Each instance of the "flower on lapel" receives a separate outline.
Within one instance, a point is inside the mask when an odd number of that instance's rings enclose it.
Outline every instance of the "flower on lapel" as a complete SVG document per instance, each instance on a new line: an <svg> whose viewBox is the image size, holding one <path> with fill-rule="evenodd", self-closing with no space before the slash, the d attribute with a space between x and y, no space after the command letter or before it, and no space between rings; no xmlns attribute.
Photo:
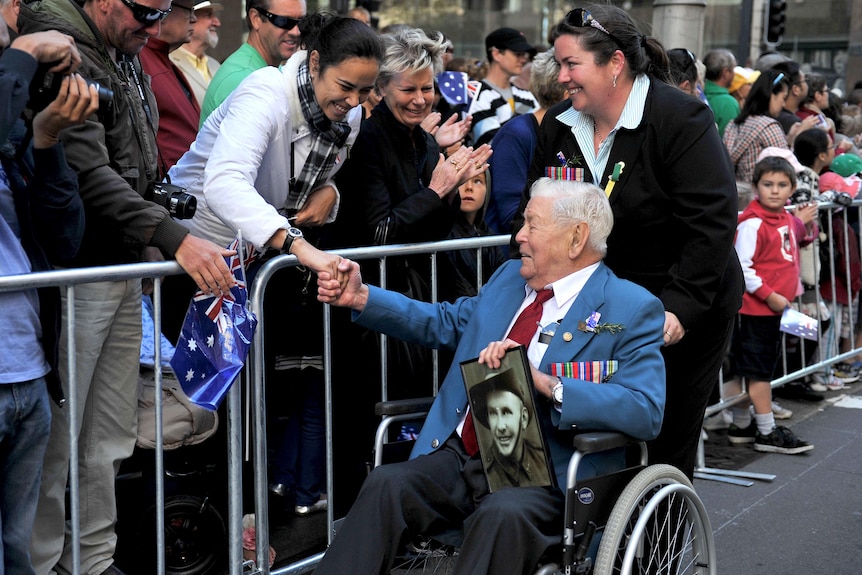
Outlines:
<svg viewBox="0 0 862 575"><path fill-rule="evenodd" d="M600 323L601 314L596 311L592 311L589 317L585 320L578 322L578 330L587 333L594 333L599 334L603 332L607 332L613 335L623 330L625 326L621 324L605 323Z"/></svg>

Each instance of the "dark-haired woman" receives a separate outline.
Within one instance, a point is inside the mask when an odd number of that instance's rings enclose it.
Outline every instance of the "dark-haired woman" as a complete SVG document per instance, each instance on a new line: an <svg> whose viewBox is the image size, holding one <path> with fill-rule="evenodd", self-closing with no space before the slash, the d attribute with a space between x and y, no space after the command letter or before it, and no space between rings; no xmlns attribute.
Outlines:
<svg viewBox="0 0 862 575"><path fill-rule="evenodd" d="M790 88L790 81L783 73L772 70L763 71L754 84L738 116L726 126L723 140L729 152L734 166L736 181L747 186L740 185L740 199L744 201L743 189L750 189L755 164L761 151L768 146L789 149L784 131L777 119L782 110Z"/></svg>
<svg viewBox="0 0 862 575"><path fill-rule="evenodd" d="M377 33L356 19L316 15L308 15L300 24L305 51L296 52L281 68L265 67L250 74L205 121L195 142L169 174L173 183L184 187L197 198L197 214L185 222L194 234L226 246L239 230L264 258L281 253L295 254L303 265L313 271L334 270L339 257L318 250L302 236L335 219L339 195L332 178L344 164L359 131L361 105L375 84L383 54ZM277 414L279 421L287 421L288 429L276 442L272 487L299 516L325 508L325 500L320 499L324 465L324 428L321 309L312 291L304 295L305 282L314 281L293 268L278 274L269 282L265 297L266 365L270 413L277 405L290 412ZM286 322L299 329L285 330Z"/></svg>
<svg viewBox="0 0 862 575"><path fill-rule="evenodd" d="M675 48L667 51L669 63L669 73L671 84L676 86L685 92L693 96L698 97L698 78L697 61L693 53L687 49L683 48Z"/></svg>
<svg viewBox="0 0 862 575"><path fill-rule="evenodd" d="M665 306L664 351L667 379L667 403L661 434L649 445L651 461L671 463L692 477L703 415L711 393L717 388L718 376L733 319L742 301L742 275L733 247L736 218L736 192L732 170L714 124L712 113L702 102L667 83L668 58L658 41L642 34L625 11L610 5L594 5L570 12L553 30L556 58L561 67L559 81L567 87L570 100L549 110L543 120L530 178L531 182L542 176L592 181L607 191L616 222L608 241L606 263L618 276L640 284L659 297Z"/></svg>

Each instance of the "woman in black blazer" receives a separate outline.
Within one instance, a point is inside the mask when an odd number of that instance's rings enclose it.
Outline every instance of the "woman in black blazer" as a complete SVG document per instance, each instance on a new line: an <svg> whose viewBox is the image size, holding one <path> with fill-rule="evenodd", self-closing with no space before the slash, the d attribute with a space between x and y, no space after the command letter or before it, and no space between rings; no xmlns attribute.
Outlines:
<svg viewBox="0 0 862 575"><path fill-rule="evenodd" d="M593 181L608 192L615 219L605 262L619 276L644 286L661 299L666 310L664 354L667 372L667 405L661 434L650 446L650 461L671 463L692 477L704 411L716 387L733 319L741 304L743 281L732 243L736 226L736 189L733 170L709 109L697 99L664 82L669 65L663 47L654 39L641 34L626 12L610 5L596 5L571 11L554 29L556 57L561 66L560 81L569 91L569 100L549 110L542 124L528 184L542 176Z"/></svg>

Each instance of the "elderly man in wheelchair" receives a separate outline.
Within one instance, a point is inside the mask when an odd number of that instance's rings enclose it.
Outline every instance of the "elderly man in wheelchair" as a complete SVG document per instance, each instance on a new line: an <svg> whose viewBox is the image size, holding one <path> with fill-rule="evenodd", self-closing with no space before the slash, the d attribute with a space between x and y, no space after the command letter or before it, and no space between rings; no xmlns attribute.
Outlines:
<svg viewBox="0 0 862 575"><path fill-rule="evenodd" d="M410 460L373 469L315 573L319 575L388 573L404 545L419 533L459 546L452 573L505 575L533 572L552 553L565 549L567 566L557 561L545 570L591 571L593 532L606 524L594 522L572 499L588 503L601 488L575 486L575 481L626 467L624 447L632 438L644 442L659 433L665 401L665 372L661 354L664 311L659 300L633 283L619 279L602 263L614 218L604 193L592 184L542 179L535 182L525 213L525 225L516 237L522 260L504 263L477 296L450 303L424 303L362 283L357 263L344 259L339 270L349 275L345 286L323 273L318 280L320 301L352 309L354 321L391 336L437 348L455 349L454 360L417 439ZM556 485L513 487L491 490L476 446L476 438L460 363L475 359L491 370L498 369L507 351L519 345L525 346L533 387L534 404ZM686 531L679 540L677 525L661 536L675 538L669 543L640 545L637 570L663 555L675 570L693 529L698 537L711 538L700 504L694 520L677 521ZM683 484L683 504L663 503L665 512L686 512L696 498L686 478L679 472L672 481L650 479L637 490L654 494L668 483ZM603 538L619 539L606 562L619 563L636 524L629 513L610 538L610 521ZM580 429L619 433L594 435L578 444L575 433ZM645 500L639 493L631 506L643 510ZM699 570L707 561L700 556L691 561ZM561 541L560 524L566 529Z"/></svg>

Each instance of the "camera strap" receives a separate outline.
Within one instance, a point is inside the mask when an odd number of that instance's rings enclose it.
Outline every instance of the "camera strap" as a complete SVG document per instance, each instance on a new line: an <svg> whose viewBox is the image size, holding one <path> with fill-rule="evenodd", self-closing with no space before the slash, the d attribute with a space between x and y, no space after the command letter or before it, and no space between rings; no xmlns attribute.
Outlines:
<svg viewBox="0 0 862 575"><path fill-rule="evenodd" d="M152 109L142 82L133 61L128 55L122 54L121 56L123 64L121 67L125 69L127 77L131 78L141 102L148 126L152 134L155 142L155 150L158 163L164 176L167 177L167 168L158 146L154 119L152 113ZM154 181L157 179L150 171L145 161L144 163L145 171L148 181ZM146 143L140 140L142 135L139 130L136 130L142 150L146 148ZM134 110L130 110L130 115L133 124L137 125Z"/></svg>

